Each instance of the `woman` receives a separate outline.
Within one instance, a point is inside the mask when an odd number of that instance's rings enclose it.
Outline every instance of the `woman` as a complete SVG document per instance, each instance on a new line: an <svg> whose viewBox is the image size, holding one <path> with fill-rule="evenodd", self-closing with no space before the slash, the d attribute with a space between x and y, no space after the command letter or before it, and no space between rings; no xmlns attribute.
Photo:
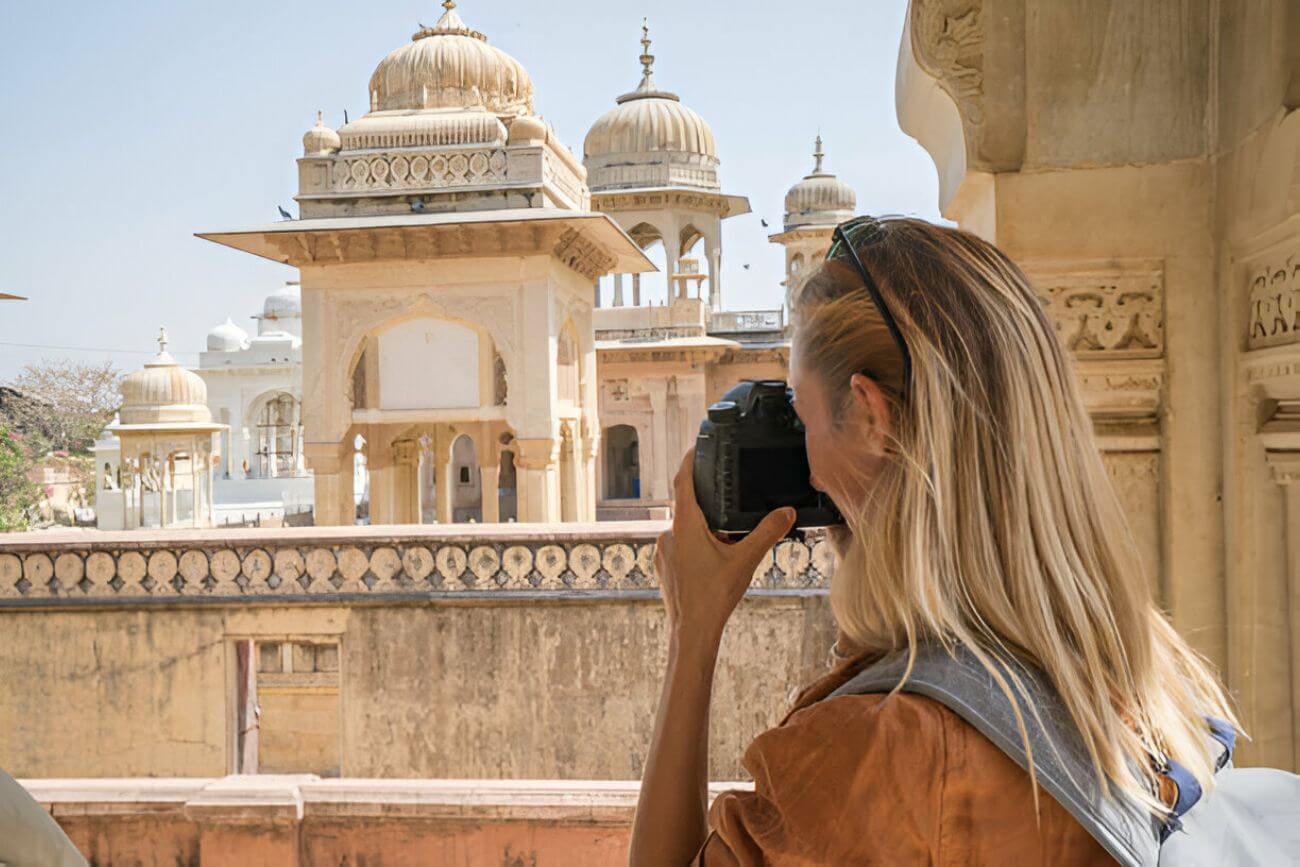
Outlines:
<svg viewBox="0 0 1300 867"><path fill-rule="evenodd" d="M775 511L750 535L733 545L713 538L692 493L689 453L677 477L674 528L659 539L657 562L670 630L668 667L633 831L633 865L830 864L1087 864L1108 862L1106 851L1052 797L1039 798L1028 774L949 708L913 693L827 696L873 659L926 642L962 645L989 659L1025 658L1042 671L1068 711L1100 779L1161 817L1175 794L1157 769L1163 759L1179 761L1208 792L1216 761L1206 737L1206 714L1236 722L1212 673L1167 623L1149 598L1136 549L1103 467L1068 356L1023 274L1002 252L971 234L914 220L860 218L838 227L828 260L807 282L795 306L790 381L806 437L812 484L832 497L847 521L834 535L838 559L829 595L839 631L835 670L803 691L781 724L757 737L743 757L756 791L723 793L706 815L708 708L719 638L764 552L788 531L794 515Z"/></svg>

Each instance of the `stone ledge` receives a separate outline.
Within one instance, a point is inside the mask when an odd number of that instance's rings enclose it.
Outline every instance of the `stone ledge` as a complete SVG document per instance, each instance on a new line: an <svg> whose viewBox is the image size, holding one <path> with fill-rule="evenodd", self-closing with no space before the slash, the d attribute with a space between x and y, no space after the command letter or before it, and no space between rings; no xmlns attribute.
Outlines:
<svg viewBox="0 0 1300 867"><path fill-rule="evenodd" d="M533 780L366 779L362 778L323 779L309 775L233 775L221 778L190 778L20 779L19 783L56 817L122 817L169 814L206 824L273 824L303 820L388 818L467 821L538 821L562 824L629 824L634 814L640 781ZM709 784L709 801L725 790L754 788L749 782L714 782Z"/></svg>
<svg viewBox="0 0 1300 867"><path fill-rule="evenodd" d="M0 540L0 608L59 606L274 602L285 603L420 602L441 599L526 599L651 598L659 592L654 566L655 539L668 525L650 521L601 524L521 524L420 527L295 528L129 532L65 531L17 534ZM750 587L755 594L822 593L827 589L834 560L830 545L821 533L781 541L758 565Z"/></svg>

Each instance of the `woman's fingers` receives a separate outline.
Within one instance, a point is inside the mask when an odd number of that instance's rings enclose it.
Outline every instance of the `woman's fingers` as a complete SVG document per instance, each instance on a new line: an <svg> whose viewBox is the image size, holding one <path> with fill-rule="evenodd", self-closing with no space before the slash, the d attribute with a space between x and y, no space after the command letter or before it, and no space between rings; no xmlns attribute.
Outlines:
<svg viewBox="0 0 1300 867"><path fill-rule="evenodd" d="M685 455L674 480L674 526L678 527L678 520L682 522L680 526L707 530L707 524L696 497L693 480L693 468L694 450L692 446ZM710 535L706 531L703 535Z"/></svg>
<svg viewBox="0 0 1300 867"><path fill-rule="evenodd" d="M794 524L797 514L795 509L787 506L769 513L753 530L735 545L756 562L761 559L764 553L771 548L786 535Z"/></svg>

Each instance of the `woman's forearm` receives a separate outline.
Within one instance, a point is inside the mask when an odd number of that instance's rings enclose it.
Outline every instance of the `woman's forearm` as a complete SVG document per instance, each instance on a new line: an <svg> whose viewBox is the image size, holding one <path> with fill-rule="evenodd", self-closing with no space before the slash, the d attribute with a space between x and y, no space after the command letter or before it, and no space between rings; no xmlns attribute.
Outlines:
<svg viewBox="0 0 1300 867"><path fill-rule="evenodd" d="M705 840L707 825L709 706L720 637L698 634L674 634L670 636L667 666L651 744L642 780L629 855L631 867L663 867L688 864Z"/></svg>

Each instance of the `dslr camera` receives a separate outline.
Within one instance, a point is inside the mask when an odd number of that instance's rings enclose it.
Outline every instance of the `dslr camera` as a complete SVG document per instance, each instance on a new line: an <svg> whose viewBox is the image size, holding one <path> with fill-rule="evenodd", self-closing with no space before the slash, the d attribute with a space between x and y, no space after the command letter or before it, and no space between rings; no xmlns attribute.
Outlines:
<svg viewBox="0 0 1300 867"><path fill-rule="evenodd" d="M845 523L831 499L811 486L804 427L791 405L791 391L782 380L743 381L728 391L720 401L711 405L697 437L693 468L693 480L696 497L710 529L730 534L747 534L771 511L788 505L797 509L795 528L821 527Z"/></svg>

